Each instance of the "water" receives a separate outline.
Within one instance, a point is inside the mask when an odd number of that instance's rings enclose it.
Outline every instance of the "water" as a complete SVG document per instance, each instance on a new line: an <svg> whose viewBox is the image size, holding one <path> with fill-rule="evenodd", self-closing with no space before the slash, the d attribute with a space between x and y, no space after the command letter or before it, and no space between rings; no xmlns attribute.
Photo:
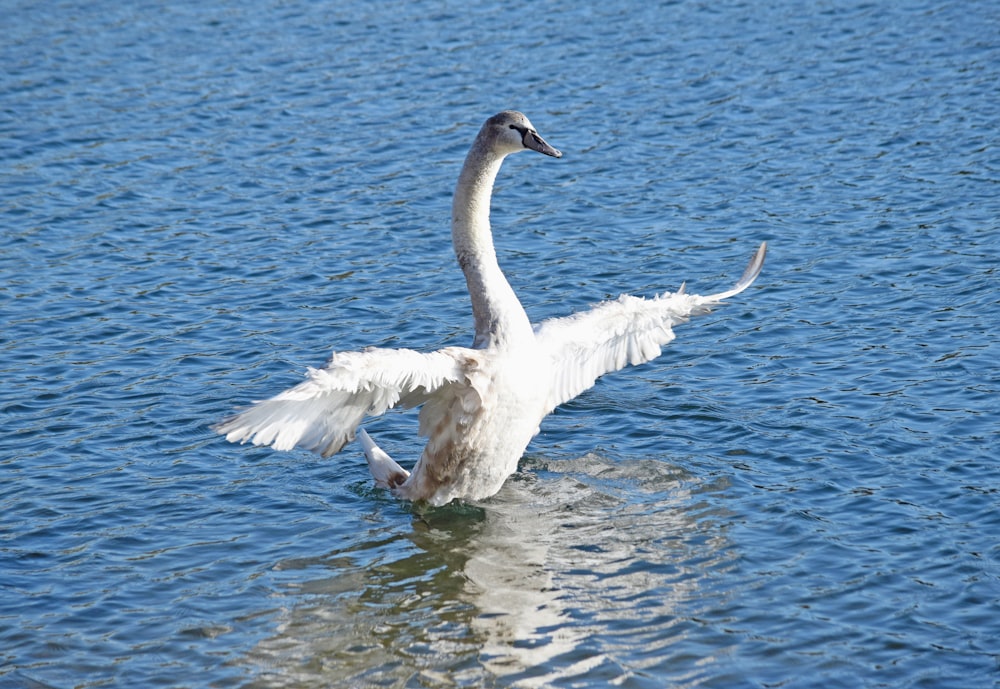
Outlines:
<svg viewBox="0 0 1000 689"><path fill-rule="evenodd" d="M5 3L0 61L0 324L0 687L400 687L997 687L1000 650L998 321L1000 58L995 2L691 3L267 3ZM494 214L500 260L535 320L627 292L722 289L735 280L759 240L772 247L761 281L731 304L678 330L678 338L657 362L612 376L550 418L501 493L483 505L420 511L373 490L356 446L331 460L225 444L207 428L234 407L283 389L336 348L468 344L472 317L446 234L451 190L463 155L482 119L507 106L524 110L564 159L517 155L502 170ZM415 457L413 416L390 414L368 428L404 464Z"/></svg>

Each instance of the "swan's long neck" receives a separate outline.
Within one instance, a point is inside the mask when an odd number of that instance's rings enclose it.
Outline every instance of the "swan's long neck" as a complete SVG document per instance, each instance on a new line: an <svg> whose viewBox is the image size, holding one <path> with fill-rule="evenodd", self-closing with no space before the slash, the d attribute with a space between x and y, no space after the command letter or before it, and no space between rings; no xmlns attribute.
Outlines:
<svg viewBox="0 0 1000 689"><path fill-rule="evenodd" d="M471 299L475 325L475 346L480 347L512 345L520 340L533 337L530 322L522 306L499 266L494 248L489 218L492 189L504 156L497 154L479 137L475 142L466 159L460 174L453 202L452 221L452 238L457 259L465 275Z"/></svg>

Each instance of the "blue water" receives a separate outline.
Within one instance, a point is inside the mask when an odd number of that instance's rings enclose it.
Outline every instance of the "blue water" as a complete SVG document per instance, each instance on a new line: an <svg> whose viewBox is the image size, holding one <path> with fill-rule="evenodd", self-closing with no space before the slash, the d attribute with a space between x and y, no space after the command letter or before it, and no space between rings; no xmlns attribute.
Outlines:
<svg viewBox="0 0 1000 689"><path fill-rule="evenodd" d="M769 3L477 2L317 3L256 0L240 3L3 2L0 54L0 687L1000 687L1000 343L1000 148L1000 6L991 1ZM507 107L522 109L564 159L517 155L502 169L493 210L500 260L533 319L566 313L622 292L715 291L732 284L760 240L772 247L759 283L729 304L684 326L658 361L611 376L548 419L504 490L485 504L421 511L374 490L356 445L331 460L224 443L207 428L236 407L280 391L336 350L375 345L428 349L470 342L469 302L448 241L449 197L466 148L485 117ZM367 428L404 465L416 458L413 415L388 414Z"/></svg>

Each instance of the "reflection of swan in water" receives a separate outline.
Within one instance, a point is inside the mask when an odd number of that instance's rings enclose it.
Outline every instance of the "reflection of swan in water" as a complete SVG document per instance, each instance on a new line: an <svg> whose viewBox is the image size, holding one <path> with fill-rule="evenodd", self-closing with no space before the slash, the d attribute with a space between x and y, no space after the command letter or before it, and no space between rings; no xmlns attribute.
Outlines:
<svg viewBox="0 0 1000 689"><path fill-rule="evenodd" d="M749 287L761 269L766 249L762 244L734 289L708 296L668 293L649 300L626 296L568 317L551 319L533 327L497 262L488 218L493 184L505 156L528 148L557 158L562 155L543 140L523 114L507 110L486 121L471 148L461 172L453 200L452 237L457 259L466 277L476 325L473 348L450 347L429 353L395 349L376 349L336 354L325 369L311 370L308 380L223 422L216 428L231 441L248 441L286 451L297 446L329 456L340 450L353 436L363 418L397 406L421 406L419 431L429 439L412 474L398 465L361 430L362 445L377 484L404 498L441 505L457 498L475 501L494 495L513 472L543 417L592 386L600 375L654 359L673 337L672 327Z"/></svg>
<svg viewBox="0 0 1000 689"><path fill-rule="evenodd" d="M532 473L509 483L485 506L436 509L403 522L380 514L369 534L356 538L350 547L322 557L283 562L277 567L298 584L275 592L275 602L285 610L277 634L258 645L246 660L255 670L254 687L328 686L476 686L547 687L569 678L582 679L599 668L602 678L625 678L655 664L671 662L671 644L683 636L683 608L700 597L699 582L729 550L682 509L693 502L689 479L659 460L613 461L592 455L573 460L530 460ZM379 510L400 510L382 503Z"/></svg>

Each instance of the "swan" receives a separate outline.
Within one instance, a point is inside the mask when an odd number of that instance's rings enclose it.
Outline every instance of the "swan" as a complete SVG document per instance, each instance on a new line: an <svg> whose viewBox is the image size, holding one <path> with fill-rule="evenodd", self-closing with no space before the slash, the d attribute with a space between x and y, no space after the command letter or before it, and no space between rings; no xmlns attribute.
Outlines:
<svg viewBox="0 0 1000 689"><path fill-rule="evenodd" d="M404 499L440 506L454 500L477 502L495 494L513 472L544 416L592 386L600 375L654 359L674 336L672 327L747 289L761 271L767 246L762 242L737 284L730 290L707 296L686 294L683 288L648 299L625 295L576 314L532 324L497 262L489 221L492 187L505 156L529 149L558 159L563 155L540 136L524 114L506 110L486 120L473 143L459 175L452 208L452 240L458 263L464 273L472 303L475 332L472 347L449 346L434 352L380 348L335 353L323 369L310 368L305 381L222 421L213 428L232 442L250 442L283 451L298 447L330 457L357 435L376 485ZM377 416L394 407L419 407L419 433L428 440L411 473L400 466L359 427L365 416Z"/></svg>

